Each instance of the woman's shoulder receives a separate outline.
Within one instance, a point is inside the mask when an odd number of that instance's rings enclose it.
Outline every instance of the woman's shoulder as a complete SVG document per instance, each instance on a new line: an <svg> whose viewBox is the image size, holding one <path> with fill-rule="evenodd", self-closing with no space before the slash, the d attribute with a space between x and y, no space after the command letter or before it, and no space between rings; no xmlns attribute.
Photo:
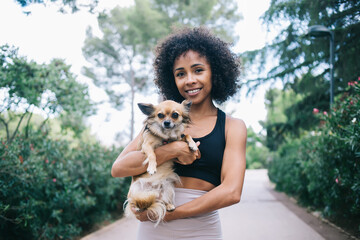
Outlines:
<svg viewBox="0 0 360 240"><path fill-rule="evenodd" d="M233 116L226 114L226 123L228 126L229 127L236 127L245 128L246 130L246 125L244 121L242 119L233 117Z"/></svg>
<svg viewBox="0 0 360 240"><path fill-rule="evenodd" d="M233 117L229 115L226 115L226 121L225 128L226 136L230 136L237 135L246 137L247 133L247 128L245 122L241 119Z"/></svg>

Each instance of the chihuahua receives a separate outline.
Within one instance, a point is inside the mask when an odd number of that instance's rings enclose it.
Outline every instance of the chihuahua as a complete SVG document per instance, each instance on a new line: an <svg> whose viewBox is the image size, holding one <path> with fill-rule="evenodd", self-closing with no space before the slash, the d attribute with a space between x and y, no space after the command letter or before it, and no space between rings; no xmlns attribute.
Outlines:
<svg viewBox="0 0 360 240"><path fill-rule="evenodd" d="M140 109L147 117L144 122L144 128L137 148L144 153L146 157L143 164L148 164L147 172L134 177L129 189L126 210L127 215L132 213L130 208L135 209L138 213L147 210L148 217L151 221L156 222L156 226L162 221L167 211L172 211L175 209L174 202L174 189L175 183L180 183L180 178L173 170L173 161L169 160L157 167L156 156L154 150L158 147L171 142L180 140L187 142L191 151L197 151L198 149L191 136L184 134L184 130L190 122L189 112L191 105L190 101L184 100L181 104L167 99L156 106L150 104L138 103Z"/></svg>

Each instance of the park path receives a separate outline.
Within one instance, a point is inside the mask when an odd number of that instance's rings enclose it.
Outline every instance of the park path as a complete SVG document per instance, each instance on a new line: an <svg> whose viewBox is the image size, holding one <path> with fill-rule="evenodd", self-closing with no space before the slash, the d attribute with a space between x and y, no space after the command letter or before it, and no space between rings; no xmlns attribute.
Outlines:
<svg viewBox="0 0 360 240"><path fill-rule="evenodd" d="M220 210L224 240L325 240L338 240L353 239L343 231L322 221L304 209L296 205L294 201L288 198L285 194L274 191L268 179L267 170L246 170L244 186L241 202L235 205ZM137 220L123 218L81 239L82 240L136 240Z"/></svg>

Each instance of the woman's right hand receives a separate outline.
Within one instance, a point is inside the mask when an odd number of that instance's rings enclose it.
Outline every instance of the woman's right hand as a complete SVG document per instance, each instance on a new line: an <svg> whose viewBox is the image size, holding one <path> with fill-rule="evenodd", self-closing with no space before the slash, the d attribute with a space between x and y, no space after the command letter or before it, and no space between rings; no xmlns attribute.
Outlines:
<svg viewBox="0 0 360 240"><path fill-rule="evenodd" d="M199 150L195 151L191 151L187 143L182 141L177 141L176 143L177 159L174 161L176 162L183 165L188 165L193 163L196 159L200 159L201 155L200 151ZM200 144L200 143L199 140L196 144L197 148Z"/></svg>

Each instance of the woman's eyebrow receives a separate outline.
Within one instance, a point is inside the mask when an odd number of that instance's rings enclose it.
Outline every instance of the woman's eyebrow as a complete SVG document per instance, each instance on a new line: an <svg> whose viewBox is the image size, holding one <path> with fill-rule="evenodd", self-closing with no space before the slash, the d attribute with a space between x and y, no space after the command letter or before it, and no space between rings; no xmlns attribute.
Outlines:
<svg viewBox="0 0 360 240"><path fill-rule="evenodd" d="M173 71L176 72L178 70L183 70L185 68L181 67L179 68L177 68Z"/></svg>
<svg viewBox="0 0 360 240"><path fill-rule="evenodd" d="M191 68L198 66L204 66L206 65L199 63L197 63L192 65L191 64ZM183 67L179 67L181 68L177 68L173 71L176 72L178 70L182 70L185 68Z"/></svg>
<svg viewBox="0 0 360 240"><path fill-rule="evenodd" d="M198 66L206 66L204 64L199 63L191 65L191 68Z"/></svg>

